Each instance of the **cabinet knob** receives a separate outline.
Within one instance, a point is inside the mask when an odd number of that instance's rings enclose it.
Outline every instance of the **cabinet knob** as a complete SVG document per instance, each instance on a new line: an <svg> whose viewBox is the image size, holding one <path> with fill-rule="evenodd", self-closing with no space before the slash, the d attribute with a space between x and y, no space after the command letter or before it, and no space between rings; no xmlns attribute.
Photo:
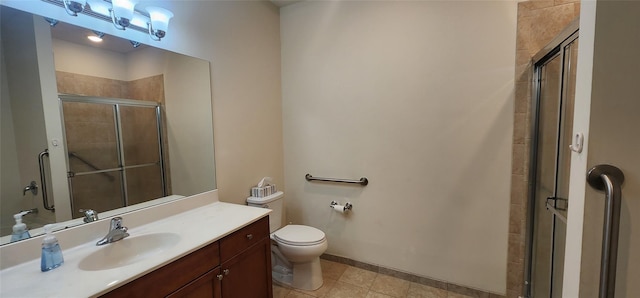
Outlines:
<svg viewBox="0 0 640 298"><path fill-rule="evenodd" d="M220 281L221 280L223 279L223 275L219 274L218 273L217 277Z"/></svg>
<svg viewBox="0 0 640 298"><path fill-rule="evenodd" d="M248 240L252 240L253 239L253 235L251 234L247 234L246 236Z"/></svg>
<svg viewBox="0 0 640 298"><path fill-rule="evenodd" d="M229 269L224 269L223 271L224 275L228 275L230 271Z"/></svg>

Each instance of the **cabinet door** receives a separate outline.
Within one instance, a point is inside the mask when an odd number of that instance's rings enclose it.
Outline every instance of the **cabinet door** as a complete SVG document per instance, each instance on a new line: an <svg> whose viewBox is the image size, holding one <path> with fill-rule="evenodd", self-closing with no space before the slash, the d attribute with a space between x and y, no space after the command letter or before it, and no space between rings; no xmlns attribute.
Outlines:
<svg viewBox="0 0 640 298"><path fill-rule="evenodd" d="M257 298L266 297L271 298L273 295L272 291L271 268L271 255L269 237L262 240L240 254L228 260L221 265L221 271L223 276L222 283L222 297L227 298L247 298L245 297Z"/></svg>
<svg viewBox="0 0 640 298"><path fill-rule="evenodd" d="M207 297L216 298L220 298L220 284L219 277L221 279L220 270L221 269L217 268L202 276L188 284L178 290L167 296L169 298L203 298Z"/></svg>

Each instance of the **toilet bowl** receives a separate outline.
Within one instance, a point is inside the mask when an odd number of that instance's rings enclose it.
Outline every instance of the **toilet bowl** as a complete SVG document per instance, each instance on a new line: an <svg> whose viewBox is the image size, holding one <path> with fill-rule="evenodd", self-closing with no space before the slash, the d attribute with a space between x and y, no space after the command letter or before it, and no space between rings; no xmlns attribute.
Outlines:
<svg viewBox="0 0 640 298"><path fill-rule="evenodd" d="M323 232L315 228L302 225L288 225L271 234L272 244L272 261L273 269L272 276L278 282L298 289L309 290L315 290L321 287L323 282L319 256L326 251L328 244Z"/></svg>
<svg viewBox="0 0 640 298"><path fill-rule="evenodd" d="M282 228L283 192L278 192L266 197L250 197L246 200L249 206L268 208L272 210L269 216L271 237L272 265L272 276L275 282L298 289L313 291L319 288L323 285L322 273L319 256L327 250L328 244L324 232L316 228L303 225L287 225Z"/></svg>

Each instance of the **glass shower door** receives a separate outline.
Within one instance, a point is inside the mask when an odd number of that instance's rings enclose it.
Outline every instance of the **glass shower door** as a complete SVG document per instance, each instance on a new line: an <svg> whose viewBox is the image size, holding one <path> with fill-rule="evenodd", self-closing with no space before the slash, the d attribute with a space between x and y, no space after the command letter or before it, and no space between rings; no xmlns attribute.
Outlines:
<svg viewBox="0 0 640 298"><path fill-rule="evenodd" d="M119 112L122 131L122 143L124 160L123 161L124 173L126 181L127 205L137 204L152 199L164 196L165 188L162 167L160 139L158 113L157 107L119 106Z"/></svg>
<svg viewBox="0 0 640 298"><path fill-rule="evenodd" d="M568 202L570 159L570 148L572 134L575 76L575 67L577 60L577 45L578 41L576 32L537 62L535 66L536 102L534 113L535 131L533 136L532 159L530 174L531 185L530 192L530 219L528 256L527 297L561 297Z"/></svg>
<svg viewBox="0 0 640 298"><path fill-rule="evenodd" d="M71 192L71 205L74 218L82 216L80 209L92 209L100 213L106 211L139 203L166 196L167 192L165 166L163 155L161 125L161 109L157 103L131 100L76 96L61 96L66 145L68 156L68 179Z"/></svg>
<svg viewBox="0 0 640 298"><path fill-rule="evenodd" d="M74 218L81 216L80 209L91 209L101 212L124 206L122 189L117 130L114 106L109 104L63 101L62 106L64 118L65 137L67 146L69 184L70 188L72 213Z"/></svg>

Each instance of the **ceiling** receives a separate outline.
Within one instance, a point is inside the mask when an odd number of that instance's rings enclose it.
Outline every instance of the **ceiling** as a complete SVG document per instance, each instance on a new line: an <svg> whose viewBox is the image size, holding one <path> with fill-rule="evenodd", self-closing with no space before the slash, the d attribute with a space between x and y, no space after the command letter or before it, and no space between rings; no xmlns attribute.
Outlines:
<svg viewBox="0 0 640 298"><path fill-rule="evenodd" d="M141 44L138 48L134 48L131 43L127 40L109 35L105 35L102 42L98 43L90 41L87 36L92 35L96 35L92 30L60 22L58 24L51 28L52 37L58 39L74 43L125 54L134 51L148 47L147 45Z"/></svg>

